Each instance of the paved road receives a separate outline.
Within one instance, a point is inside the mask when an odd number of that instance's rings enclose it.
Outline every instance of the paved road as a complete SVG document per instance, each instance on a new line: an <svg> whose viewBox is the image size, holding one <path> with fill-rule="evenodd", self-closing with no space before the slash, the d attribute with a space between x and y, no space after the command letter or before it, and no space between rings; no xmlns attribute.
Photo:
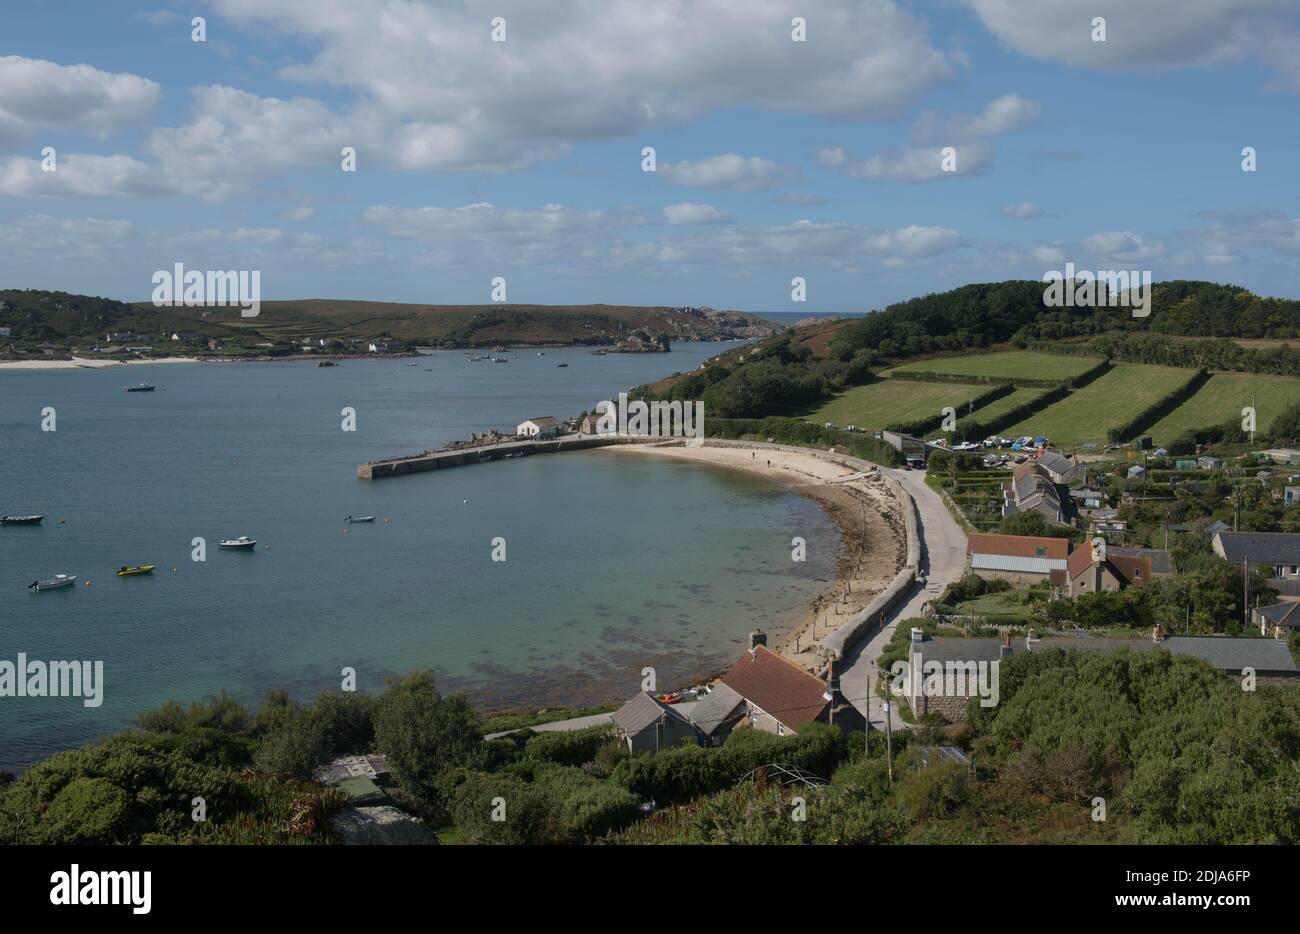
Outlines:
<svg viewBox="0 0 1300 934"><path fill-rule="evenodd" d="M928 578L926 587L918 585L886 615L884 628L873 632L850 650L843 661L840 679L843 694L876 725L883 729L885 715L880 700L874 693L877 677L876 662L896 629L898 621L920 616L923 603L938 597L947 585L961 577L965 562L966 534L949 512L941 496L925 484L925 472L897 469L882 469L885 474L899 481L916 502L918 515L918 533L921 540L921 565ZM890 715L894 729L906 728L895 708ZM870 697L870 708L865 710L862 700ZM869 675L871 691L867 691Z"/></svg>

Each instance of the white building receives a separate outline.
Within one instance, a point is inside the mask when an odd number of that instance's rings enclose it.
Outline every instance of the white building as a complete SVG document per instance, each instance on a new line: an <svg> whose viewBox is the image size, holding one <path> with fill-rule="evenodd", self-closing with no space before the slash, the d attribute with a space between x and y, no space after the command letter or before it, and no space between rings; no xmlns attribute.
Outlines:
<svg viewBox="0 0 1300 934"><path fill-rule="evenodd" d="M551 416L527 420L519 424L516 431L517 436L535 438L548 438L555 437L559 430L559 421Z"/></svg>

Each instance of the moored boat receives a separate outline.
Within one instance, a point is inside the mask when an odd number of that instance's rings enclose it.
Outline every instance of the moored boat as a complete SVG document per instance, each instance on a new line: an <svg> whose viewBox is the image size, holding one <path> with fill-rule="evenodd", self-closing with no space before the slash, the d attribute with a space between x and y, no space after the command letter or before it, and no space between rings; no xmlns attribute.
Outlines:
<svg viewBox="0 0 1300 934"><path fill-rule="evenodd" d="M129 387L125 387L125 392L150 392L155 391L156 387L150 384L141 383L135 386Z"/></svg>
<svg viewBox="0 0 1300 934"><path fill-rule="evenodd" d="M349 515L346 520L349 524L362 523L374 523L376 516L365 516L355 517Z"/></svg>
<svg viewBox="0 0 1300 934"><path fill-rule="evenodd" d="M22 524L37 525L41 523L45 515L7 515L0 517L0 524Z"/></svg>
<svg viewBox="0 0 1300 934"><path fill-rule="evenodd" d="M28 585L28 589L38 591L59 589L73 585L77 579L77 575L70 575L56 574L53 578L45 580L37 580Z"/></svg>
<svg viewBox="0 0 1300 934"><path fill-rule="evenodd" d="M142 575L152 573L155 568L155 565L143 565L139 566L123 566L116 572L119 577Z"/></svg>
<svg viewBox="0 0 1300 934"><path fill-rule="evenodd" d="M227 549L253 549L257 543L256 540L252 539L247 536L241 536L237 539L222 540L218 543L220 548Z"/></svg>

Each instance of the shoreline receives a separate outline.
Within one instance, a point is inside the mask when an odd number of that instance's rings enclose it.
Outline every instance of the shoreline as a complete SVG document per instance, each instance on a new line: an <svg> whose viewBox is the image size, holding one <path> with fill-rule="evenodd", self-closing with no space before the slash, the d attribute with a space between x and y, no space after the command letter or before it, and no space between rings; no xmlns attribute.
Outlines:
<svg viewBox="0 0 1300 934"><path fill-rule="evenodd" d="M195 357L183 357L178 356L139 360L110 360L76 357L66 360L30 360L0 361L0 370L50 370L101 369L158 364L198 363L203 361Z"/></svg>
<svg viewBox="0 0 1300 934"><path fill-rule="evenodd" d="M770 647L807 670L816 672L823 666L816 649L820 640L867 607L889 584L906 562L906 534L902 504L880 477L855 472L807 453L734 446L671 447L650 445L615 445L593 450L672 458L745 471L777 481L817 502L840 531L836 577L790 626L777 633L769 633ZM701 679L713 680L716 674Z"/></svg>

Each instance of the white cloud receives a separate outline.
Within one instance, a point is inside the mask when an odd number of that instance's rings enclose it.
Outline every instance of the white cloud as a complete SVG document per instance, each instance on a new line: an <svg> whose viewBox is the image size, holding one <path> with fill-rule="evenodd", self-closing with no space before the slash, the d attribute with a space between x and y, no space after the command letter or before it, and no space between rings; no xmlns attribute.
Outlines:
<svg viewBox="0 0 1300 934"><path fill-rule="evenodd" d="M973 117L961 114L941 114L931 111L924 112L911 130L912 140L919 142L943 142L952 143L996 136L1023 128L1033 123L1041 112L1041 105L1016 94L1008 94L991 101L980 114Z"/></svg>
<svg viewBox="0 0 1300 934"><path fill-rule="evenodd" d="M85 64L62 65L46 60L7 55L0 57L0 144L22 141L47 128L62 128L92 135L101 135L146 118L158 102L161 87L153 81L127 73L108 73Z"/></svg>
<svg viewBox="0 0 1300 934"><path fill-rule="evenodd" d="M699 225L725 223L732 221L730 216L711 205L687 202L664 206L662 212L665 220L671 225Z"/></svg>
<svg viewBox="0 0 1300 934"><path fill-rule="evenodd" d="M1262 59L1296 77L1295 60L1300 51L1300 32L1296 29L1294 0L1141 0L1091 0L1085 8L1073 0L965 0L992 33L1016 51L1037 58L1102 69L1170 68ZM1106 18L1106 42L1092 41L1092 19L1098 16Z"/></svg>
<svg viewBox="0 0 1300 934"><path fill-rule="evenodd" d="M124 155L101 156L97 155L70 154L56 158L55 171L43 172L41 160L16 157L0 161L0 196L27 198L60 197L120 197L169 193L175 189L154 167Z"/></svg>
<svg viewBox="0 0 1300 934"><path fill-rule="evenodd" d="M907 148L883 151L865 159L854 158L841 147L823 149L817 154L820 165L841 171L848 176L863 181L889 181L919 183L981 174L990 164L992 159L992 148L985 142L973 142L954 147L956 151L955 171L949 172L943 171L943 147Z"/></svg>
<svg viewBox="0 0 1300 934"><path fill-rule="evenodd" d="M722 154L693 162L685 161L660 165L656 172L668 182L687 187L728 188L739 191L771 190L797 175L797 169L780 166L772 161L755 156L745 157L735 154Z"/></svg>
<svg viewBox="0 0 1300 934"><path fill-rule="evenodd" d="M425 169L512 168L562 153L571 142L627 136L701 116L716 108L739 105L849 119L893 118L952 74L947 56L932 45L923 23L893 0L823 0L809 20L809 42L790 41L790 13L783 4L745 0L678 0L666 9L639 0L607 0L596 13L588 4L538 4L530 0L498 0L457 4L379 0L216 0L217 11L248 31L280 30L314 51L312 59L282 68L283 78L356 91L358 112L396 144L390 160L403 167ZM489 23L494 15L507 18L507 42L491 43Z"/></svg>
<svg viewBox="0 0 1300 934"><path fill-rule="evenodd" d="M132 226L129 221L104 219L89 217L61 218L43 214L34 214L7 220L0 227L0 244L4 245L4 253L73 256L98 253L116 246L132 233Z"/></svg>
<svg viewBox="0 0 1300 934"><path fill-rule="evenodd" d="M1142 235L1129 231L1116 231L1096 233L1085 238L1082 242L1084 249L1101 257L1129 261L1146 260L1162 255L1165 249L1163 243L1147 241Z"/></svg>
<svg viewBox="0 0 1300 934"><path fill-rule="evenodd" d="M1002 215L1009 218L1018 219L1034 219L1043 217L1045 213L1041 207L1029 200L1005 205L1001 209Z"/></svg>

